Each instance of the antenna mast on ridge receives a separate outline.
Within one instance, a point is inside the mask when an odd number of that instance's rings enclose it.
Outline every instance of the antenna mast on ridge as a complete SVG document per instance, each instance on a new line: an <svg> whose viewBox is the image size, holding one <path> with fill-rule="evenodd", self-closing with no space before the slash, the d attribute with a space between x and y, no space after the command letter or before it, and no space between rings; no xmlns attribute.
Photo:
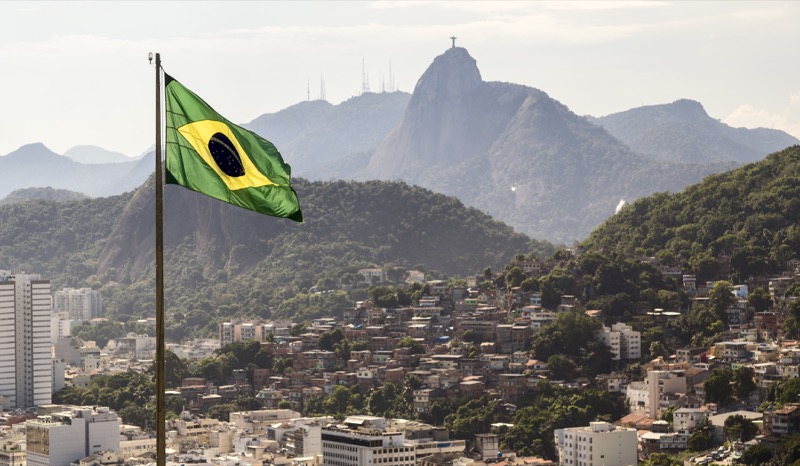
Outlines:
<svg viewBox="0 0 800 466"><path fill-rule="evenodd" d="M362 57L362 81L361 94L368 93L370 92L369 86L369 82L368 77L365 66L365 61Z"/></svg>

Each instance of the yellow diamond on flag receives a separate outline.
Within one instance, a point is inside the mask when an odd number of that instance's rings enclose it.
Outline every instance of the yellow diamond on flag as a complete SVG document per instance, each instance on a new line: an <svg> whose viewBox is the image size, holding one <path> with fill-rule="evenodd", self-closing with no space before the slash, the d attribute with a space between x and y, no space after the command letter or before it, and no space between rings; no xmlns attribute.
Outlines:
<svg viewBox="0 0 800 466"><path fill-rule="evenodd" d="M276 185L257 169L227 124L221 121L201 120L181 126L178 130L186 139L200 156L217 174L230 190L235 190L265 186Z"/></svg>

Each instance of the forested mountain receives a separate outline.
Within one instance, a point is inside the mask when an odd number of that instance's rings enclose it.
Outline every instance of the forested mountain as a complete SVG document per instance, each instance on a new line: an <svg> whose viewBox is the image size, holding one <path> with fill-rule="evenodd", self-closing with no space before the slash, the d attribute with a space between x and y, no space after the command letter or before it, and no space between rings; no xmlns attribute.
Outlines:
<svg viewBox="0 0 800 466"><path fill-rule="evenodd" d="M483 81L475 61L463 48L455 47L436 58L418 82L402 120L372 155L366 172L366 178L399 179L457 197L466 204L475 206L535 237L567 242L581 238L613 212L620 199L630 200L661 190L676 190L726 166L673 164L646 159L636 154L600 127L590 123L540 90L514 84Z"/></svg>
<svg viewBox="0 0 800 466"><path fill-rule="evenodd" d="M270 309L286 317L299 310L313 314L336 312L352 304L350 297L342 293L307 295L314 285L323 290L338 290L354 283L356 270L376 264L401 273L395 280L403 280L403 271L419 267L435 277L439 272L457 275L505 265L516 253L550 253L552 246L536 242L455 199L397 182L309 182L298 178L295 184L307 223L302 224L253 213L172 185L165 188L166 277L168 306L175 312L170 331L187 333L235 314L270 316ZM134 193L113 197L62 203L39 201L0 206L0 268L33 271L53 280L55 286L100 286L112 316L121 322L153 314L154 305L154 197L152 180Z"/></svg>
<svg viewBox="0 0 800 466"><path fill-rule="evenodd" d="M13 191L4 198L0 199L0 205L33 200L71 201L86 199L89 198L83 194L64 189L57 189L50 187L42 188L24 188Z"/></svg>
<svg viewBox="0 0 800 466"><path fill-rule="evenodd" d="M83 164L53 152L43 145L38 143L24 146L13 152L0 158L0 199L15 190L32 187L50 187L78 192L92 197L114 195L135 189L142 184L153 171L154 162L151 157L119 163L95 164Z"/></svg>
<svg viewBox="0 0 800 466"><path fill-rule="evenodd" d="M271 141L281 152L284 158L292 165L292 175L314 180L333 178L332 171L338 173L342 179L353 179L353 174L343 169L342 161L356 154L371 153L399 121L409 99L409 94L401 92L373 93L368 92L335 105L323 100L318 100L299 103L273 114L262 115L244 126Z"/></svg>
<svg viewBox="0 0 800 466"><path fill-rule="evenodd" d="M781 150L789 146L800 143L798 139L782 131L763 128L751 129L731 127L709 116L699 102L682 99L669 104L645 106L589 120L604 127L610 133L639 154L659 160L695 163L704 163L716 161L747 163L761 160L767 154Z"/></svg>
<svg viewBox="0 0 800 466"><path fill-rule="evenodd" d="M662 193L640 199L625 207L593 232L583 244L586 248L603 251L607 254L618 253L631 256L654 255L663 263L680 265L698 274L698 281L714 278L721 256L729 256L733 282L745 280L749 277L773 273L784 269L789 260L800 258L800 146L794 146L770 155L762 161L746 165L726 173L709 176L702 182L675 194Z"/></svg>

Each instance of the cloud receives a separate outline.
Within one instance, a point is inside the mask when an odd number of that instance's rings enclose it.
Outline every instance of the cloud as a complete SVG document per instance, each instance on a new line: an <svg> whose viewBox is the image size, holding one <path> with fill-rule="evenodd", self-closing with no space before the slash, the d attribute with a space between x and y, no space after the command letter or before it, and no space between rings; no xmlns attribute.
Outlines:
<svg viewBox="0 0 800 466"><path fill-rule="evenodd" d="M773 114L766 110L757 108L750 104L743 104L736 108L733 112L723 119L723 123L735 127L780 129L800 139L800 121L794 120L787 117L788 113L780 114ZM794 95L788 99L793 102L798 101Z"/></svg>

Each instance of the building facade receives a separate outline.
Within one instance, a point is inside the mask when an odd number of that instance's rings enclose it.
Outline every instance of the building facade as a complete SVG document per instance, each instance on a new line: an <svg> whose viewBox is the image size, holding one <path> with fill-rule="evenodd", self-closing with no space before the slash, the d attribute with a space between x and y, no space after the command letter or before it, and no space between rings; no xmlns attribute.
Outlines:
<svg viewBox="0 0 800 466"><path fill-rule="evenodd" d="M50 347L50 325L51 307L50 284L49 280L41 280L40 275L14 274L0 271L0 394L8 399L10 408L27 408L51 403L52 387L52 365Z"/></svg>
<svg viewBox="0 0 800 466"><path fill-rule="evenodd" d="M385 466L416 466L416 446L405 439L405 435L399 431L387 429L387 422L385 418L366 416L351 416L346 419L342 425L336 426L329 426L322 429L323 466L373 466L377 464Z"/></svg>
<svg viewBox="0 0 800 466"><path fill-rule="evenodd" d="M554 430L555 442L558 453L560 465L575 466L630 465L638 465L637 448L638 439L636 429L630 428L618 427L606 422L591 422L590 426Z"/></svg>
<svg viewBox="0 0 800 466"><path fill-rule="evenodd" d="M120 423L117 414L108 408L100 407L72 407L65 411L37 418L26 422L27 462L28 466L67 466L94 453L102 451L120 452Z"/></svg>
<svg viewBox="0 0 800 466"><path fill-rule="evenodd" d="M634 331L632 327L623 323L616 323L609 327L605 327L596 333L596 339L602 342L610 348L614 360L637 360L641 358L641 335L639 331Z"/></svg>
<svg viewBox="0 0 800 466"><path fill-rule="evenodd" d="M100 316L103 310L103 303L101 294L97 291L87 288L65 288L54 293L53 306L53 312L56 313L66 312L69 320L87 321Z"/></svg>

